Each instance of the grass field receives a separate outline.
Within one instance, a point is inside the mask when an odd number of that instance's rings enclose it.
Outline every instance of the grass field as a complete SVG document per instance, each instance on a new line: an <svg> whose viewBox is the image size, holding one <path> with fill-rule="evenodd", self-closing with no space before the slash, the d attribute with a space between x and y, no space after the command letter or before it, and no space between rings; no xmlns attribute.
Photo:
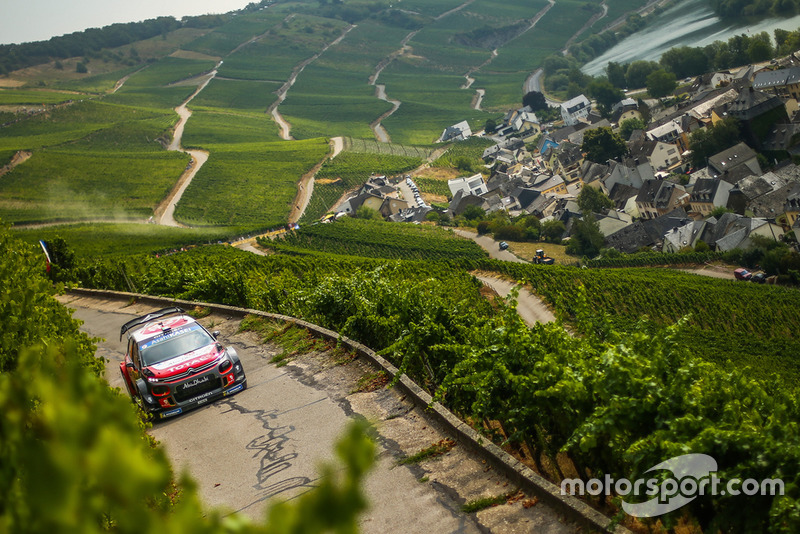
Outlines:
<svg viewBox="0 0 800 534"><path fill-rule="evenodd" d="M77 95L73 92L47 90L27 89L14 89L0 88L0 105L5 106L26 105L24 104L32 105L55 104L77 99L82 98L82 95Z"/></svg>
<svg viewBox="0 0 800 534"><path fill-rule="evenodd" d="M35 153L32 158L3 177L0 183L0 218L13 223L29 223L62 220L107 219L145 219L151 215L155 206L169 191L187 164L188 158L185 154L161 152L109 153L103 150L93 151L83 150L50 149Z"/></svg>
<svg viewBox="0 0 800 534"><path fill-rule="evenodd" d="M84 101L29 118L3 129L5 135L0 138L0 151L33 150L33 157L4 176L0 183L0 218L13 223L106 218L138 219L150 216L154 207L169 190L180 175L188 160L185 154L166 152L157 139L164 138L176 119L173 112L114 105L98 101Z"/></svg>
<svg viewBox="0 0 800 534"><path fill-rule="evenodd" d="M299 254L313 252L318 252L377 258L433 260L454 259L481 259L488 256L474 241L457 236L453 232L434 226L429 226L354 219L345 217L333 223L303 226L300 230L286 234L283 238L269 243L270 247L280 252Z"/></svg>
<svg viewBox="0 0 800 534"><path fill-rule="evenodd" d="M224 241L231 237L240 235L246 231L242 228L203 228L197 229L168 227L149 224L113 223L95 223L52 226L33 229L13 229L14 234L29 243L36 244L39 239L49 241L57 237L64 239L68 246L78 255L89 258L115 256L126 256L131 254L163 252L182 247Z"/></svg>
<svg viewBox="0 0 800 534"><path fill-rule="evenodd" d="M227 111L198 111L193 113L185 128L184 135L182 143L184 147L197 148L203 148L211 150L220 146L224 148L240 143L269 142L279 140L278 129L272 119L264 114L246 114Z"/></svg>
<svg viewBox="0 0 800 534"><path fill-rule="evenodd" d="M237 16L225 24L183 46L182 49L218 56L224 56L229 54L238 46L255 37L263 34L283 19L285 14L276 12L272 9Z"/></svg>
<svg viewBox="0 0 800 534"><path fill-rule="evenodd" d="M305 141L287 142L235 142L228 144L201 144L212 153L207 162L199 171L177 206L175 215L176 219L189 225L262 226L278 225L286 221L297 190L296 186L302 175L323 159L329 149L326 139L314 139Z"/></svg>
<svg viewBox="0 0 800 534"><path fill-rule="evenodd" d="M312 63L307 66L288 93L286 100L280 105L280 112L292 126L292 134L296 139L335 134L366 138L374 137L370 124L391 108L391 104L376 98L375 88L367 83L377 64L399 47L408 30L389 27L367 21L349 32L341 42L330 48Z"/></svg>
<svg viewBox="0 0 800 534"><path fill-rule="evenodd" d="M192 101L189 107L193 110L217 110L234 111L258 114L264 114L269 106L277 99L275 92L282 84L275 82L268 82L220 79L213 79Z"/></svg>

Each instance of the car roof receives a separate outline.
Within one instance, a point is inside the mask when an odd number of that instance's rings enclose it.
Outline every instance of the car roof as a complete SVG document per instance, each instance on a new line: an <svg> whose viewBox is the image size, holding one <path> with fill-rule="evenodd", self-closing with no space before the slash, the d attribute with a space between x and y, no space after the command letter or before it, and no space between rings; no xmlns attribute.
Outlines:
<svg viewBox="0 0 800 534"><path fill-rule="evenodd" d="M133 338L137 343L141 343L154 337L162 334L166 331L172 330L197 322L192 318L185 315L173 315L173 316L155 319L146 323L129 334L129 337Z"/></svg>

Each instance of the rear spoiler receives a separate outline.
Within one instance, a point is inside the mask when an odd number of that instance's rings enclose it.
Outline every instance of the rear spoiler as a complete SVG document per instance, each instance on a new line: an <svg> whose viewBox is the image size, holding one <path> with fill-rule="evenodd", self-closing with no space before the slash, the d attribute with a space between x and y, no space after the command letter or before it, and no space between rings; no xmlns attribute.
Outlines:
<svg viewBox="0 0 800 534"><path fill-rule="evenodd" d="M184 313L184 309L177 307L168 307L139 318L134 319L124 324L120 330L120 340L122 339L123 335L134 327L163 317L175 314L180 314Z"/></svg>

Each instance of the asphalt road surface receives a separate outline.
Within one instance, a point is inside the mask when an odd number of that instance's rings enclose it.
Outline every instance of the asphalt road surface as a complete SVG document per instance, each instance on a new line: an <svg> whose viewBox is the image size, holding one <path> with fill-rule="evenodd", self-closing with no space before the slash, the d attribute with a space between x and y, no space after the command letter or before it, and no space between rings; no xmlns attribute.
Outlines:
<svg viewBox="0 0 800 534"><path fill-rule="evenodd" d="M219 330L221 343L236 347L249 379L247 390L154 426L150 433L161 442L177 471L187 470L197 482L200 495L207 504L261 519L270 499L291 499L315 487L318 463L332 459L333 445L351 417L363 417L375 424L378 435L378 462L364 486L372 507L361 518L362 533L526 532L565 533L579 529L542 503L527 507L529 496L470 515L460 511L461 504L478 498L507 493L514 486L474 454L458 445L440 458L408 466L398 465L397 461L449 436L421 410L394 389L353 393L358 379L373 369L358 359L344 365L333 361L330 352L316 352L298 357L282 368L269 362L282 349L262 342L251 332L238 332L239 320L214 314L200 321L210 330ZM84 321L83 330L104 340L98 343L98 355L108 358L107 379L111 385L125 389L117 366L123 357L124 346L119 340L119 328L125 321L156 309L146 305L67 295L60 299L75 310L74 317Z"/></svg>

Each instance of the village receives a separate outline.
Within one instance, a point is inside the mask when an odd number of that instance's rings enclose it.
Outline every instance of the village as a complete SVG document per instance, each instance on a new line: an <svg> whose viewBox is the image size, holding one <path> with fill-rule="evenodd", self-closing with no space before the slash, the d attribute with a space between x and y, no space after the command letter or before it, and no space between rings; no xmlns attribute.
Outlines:
<svg viewBox="0 0 800 534"><path fill-rule="evenodd" d="M672 106L653 112L645 102L628 97L615 104L604 119L584 94L560 104L561 122L542 124L529 106L509 111L492 135L477 133L497 142L483 152L486 171L448 180L449 202L446 211L426 203L411 176L393 179L376 175L337 208L338 213L354 215L362 205L378 211L386 220L398 222L423 222L435 208L452 220L474 205L488 215L501 210L511 217L534 215L543 223L554 219L564 224L562 239L570 239L575 223L590 215L579 209L577 199L583 188L596 188L611 200L610 206L591 214L605 240L605 247L629 254L642 250L675 252L693 249L702 241L704 250L723 251L748 248L754 236L791 242L800 224L800 169L788 159L782 162L766 158L763 154L794 154L798 150L800 77L800 62L793 56L759 67L749 66L734 72L714 72L686 82ZM713 126L730 117L739 120L739 143L706 157L702 168L692 164L691 134ZM589 160L584 140L603 128L616 134L628 119L638 119L646 127L632 130L623 155L599 161ZM440 142L459 142L474 136L466 120L444 130Z"/></svg>

